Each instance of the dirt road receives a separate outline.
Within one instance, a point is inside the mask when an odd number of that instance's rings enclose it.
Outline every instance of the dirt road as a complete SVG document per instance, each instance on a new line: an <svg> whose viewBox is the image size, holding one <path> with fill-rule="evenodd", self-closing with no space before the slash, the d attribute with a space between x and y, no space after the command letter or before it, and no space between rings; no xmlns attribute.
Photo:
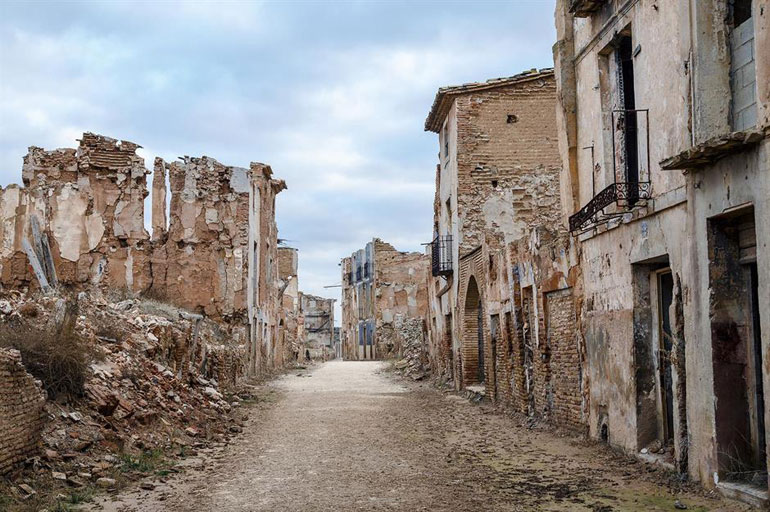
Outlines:
<svg viewBox="0 0 770 512"><path fill-rule="evenodd" d="M477 406L458 396L437 391L428 385L404 385L385 371L382 362L329 362L309 372L293 373L275 381L276 402L267 409L251 415L243 434L232 444L212 454L194 459L186 472L151 492L139 491L121 497L118 501L101 504L108 511L364 511L375 510L416 511L567 510L572 511L673 510L677 498L691 510L745 510L742 506L711 498L693 488L672 495L666 484L670 479L661 470L618 456L603 446L542 431L532 431L487 406Z"/></svg>

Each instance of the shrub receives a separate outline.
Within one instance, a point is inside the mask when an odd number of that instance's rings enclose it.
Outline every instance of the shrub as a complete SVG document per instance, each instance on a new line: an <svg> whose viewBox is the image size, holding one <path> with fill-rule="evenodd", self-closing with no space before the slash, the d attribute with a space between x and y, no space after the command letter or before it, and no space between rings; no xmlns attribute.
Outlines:
<svg viewBox="0 0 770 512"><path fill-rule="evenodd" d="M67 306L62 323L55 327L47 326L35 326L19 319L0 324L0 346L17 349L21 354L23 363L28 372L40 380L51 398L63 395L81 396L89 367L95 356L94 350L78 336L74 329L75 322L78 312L76 303L72 302Z"/></svg>

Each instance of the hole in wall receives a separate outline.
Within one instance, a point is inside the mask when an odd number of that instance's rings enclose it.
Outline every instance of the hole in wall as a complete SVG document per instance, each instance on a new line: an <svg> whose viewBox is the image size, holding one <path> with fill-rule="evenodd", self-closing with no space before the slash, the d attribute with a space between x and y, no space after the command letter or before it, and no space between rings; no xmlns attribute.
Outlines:
<svg viewBox="0 0 770 512"><path fill-rule="evenodd" d="M508 114L506 120L506 121L508 124L512 124L518 122L518 116L514 114Z"/></svg>

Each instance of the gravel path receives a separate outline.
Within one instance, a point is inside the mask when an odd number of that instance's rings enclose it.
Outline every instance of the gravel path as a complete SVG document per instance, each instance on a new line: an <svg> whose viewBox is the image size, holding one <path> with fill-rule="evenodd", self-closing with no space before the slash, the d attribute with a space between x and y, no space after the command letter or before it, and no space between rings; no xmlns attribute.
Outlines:
<svg viewBox="0 0 770 512"><path fill-rule="evenodd" d="M673 510L676 498L693 510L745 510L742 506L710 497L694 487L671 494L672 479L662 471L615 454L601 445L549 432L530 430L488 406L478 406L452 394L444 394L425 384L402 383L386 372L382 362L329 362L309 372L294 372L274 382L276 401L269 408L252 412L243 434L226 448L193 459L184 473L152 491L137 491L100 506L114 511L366 511L373 510L422 511L559 510L605 512L627 510Z"/></svg>

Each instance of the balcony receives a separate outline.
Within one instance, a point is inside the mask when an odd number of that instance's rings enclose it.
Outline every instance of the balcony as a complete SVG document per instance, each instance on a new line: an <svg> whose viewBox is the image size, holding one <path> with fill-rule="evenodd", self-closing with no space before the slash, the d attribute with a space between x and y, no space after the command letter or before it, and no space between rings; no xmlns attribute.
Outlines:
<svg viewBox="0 0 770 512"><path fill-rule="evenodd" d="M608 186L591 199L587 204L569 218L569 227L571 232L575 232L585 230L597 224L626 212L632 206L639 205L642 200L650 199L651 186L650 182L639 182L635 183L617 182ZM606 214L605 208L616 202L620 211Z"/></svg>
<svg viewBox="0 0 770 512"><path fill-rule="evenodd" d="M432 272L432 276L447 276L452 274L452 235L446 235L444 236L438 236L431 242Z"/></svg>
<svg viewBox="0 0 770 512"><path fill-rule="evenodd" d="M570 12L574 14L577 17L588 17L599 10L605 2L605 0L571 0L570 5Z"/></svg>
<svg viewBox="0 0 770 512"><path fill-rule="evenodd" d="M635 109L631 110L615 110L611 112L613 171L614 181L599 192L577 212L569 217L569 228L572 233L587 231L598 224L615 217L619 217L636 207L645 206L651 197L652 190L650 174L649 137L649 113L647 109ZM614 203L616 207L608 209Z"/></svg>

